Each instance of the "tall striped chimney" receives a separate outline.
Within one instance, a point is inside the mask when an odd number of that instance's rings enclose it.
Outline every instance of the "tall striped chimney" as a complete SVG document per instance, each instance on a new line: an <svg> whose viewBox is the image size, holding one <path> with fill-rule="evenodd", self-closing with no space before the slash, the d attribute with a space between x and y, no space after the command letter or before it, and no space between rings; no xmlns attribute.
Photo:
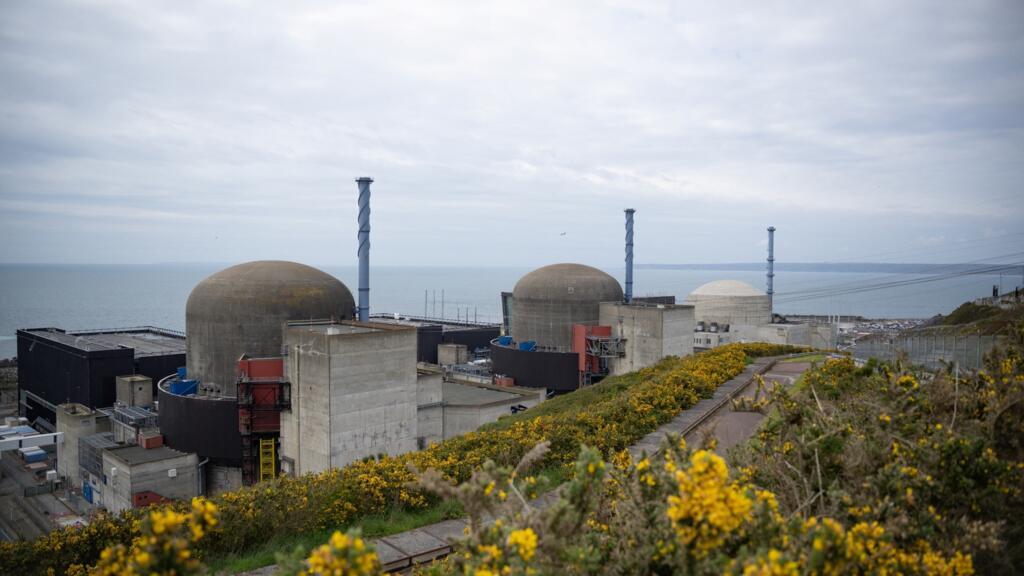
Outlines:
<svg viewBox="0 0 1024 576"><path fill-rule="evenodd" d="M774 290L773 286L774 274L774 233L776 229L773 225L767 228L768 234L768 247L767 270L767 293L769 300L769 310L774 313L773 304L773 298Z"/></svg>
<svg viewBox="0 0 1024 576"><path fill-rule="evenodd" d="M633 295L633 222L635 209L625 209L626 220L625 221L626 232L625 239L625 260L626 268L625 291L624 297L627 304L631 303Z"/></svg>
<svg viewBox="0 0 1024 576"><path fill-rule="evenodd" d="M358 321L367 322L369 318L369 269L370 231L370 184L374 181L370 177L362 177L356 180L359 192L358 201L358 254L359 262L358 285Z"/></svg>

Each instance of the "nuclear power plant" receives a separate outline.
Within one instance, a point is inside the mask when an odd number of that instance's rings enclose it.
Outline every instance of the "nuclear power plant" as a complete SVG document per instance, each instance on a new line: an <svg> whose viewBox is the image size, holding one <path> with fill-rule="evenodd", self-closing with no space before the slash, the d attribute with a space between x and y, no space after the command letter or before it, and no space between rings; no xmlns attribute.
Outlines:
<svg viewBox="0 0 1024 576"><path fill-rule="evenodd" d="M501 325L393 314L373 314L370 305L370 178L358 178L358 296L334 276L302 263L264 260L237 264L208 276L193 288L186 302L184 335L152 328L74 334L51 328L18 331L25 413L52 434L35 441L57 443L60 477L90 502L115 510L199 494L213 494L284 475L318 472L382 454L401 454L468 432L505 415L531 409L552 395L569 393L610 376L645 368L668 356L682 356L730 342L751 341L809 344L815 327L787 322L772 310L775 227L769 228L766 293L736 280L720 280L698 287L679 304L673 295L634 297L634 209L625 209L625 286L606 272L581 263L553 263L524 274L509 291L500 293L503 318Z"/></svg>

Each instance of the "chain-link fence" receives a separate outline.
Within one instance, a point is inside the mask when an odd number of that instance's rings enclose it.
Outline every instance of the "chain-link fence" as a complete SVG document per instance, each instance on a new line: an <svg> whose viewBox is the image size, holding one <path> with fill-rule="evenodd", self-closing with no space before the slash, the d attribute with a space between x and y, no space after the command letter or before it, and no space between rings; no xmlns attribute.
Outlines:
<svg viewBox="0 0 1024 576"><path fill-rule="evenodd" d="M1000 342L1000 337L993 335L914 335L906 336L876 337L857 341L852 350L854 357L865 360L872 357L884 360L892 360L905 355L912 364L923 366L930 369L940 369L943 361L957 363L961 369L975 370L981 368L985 354Z"/></svg>

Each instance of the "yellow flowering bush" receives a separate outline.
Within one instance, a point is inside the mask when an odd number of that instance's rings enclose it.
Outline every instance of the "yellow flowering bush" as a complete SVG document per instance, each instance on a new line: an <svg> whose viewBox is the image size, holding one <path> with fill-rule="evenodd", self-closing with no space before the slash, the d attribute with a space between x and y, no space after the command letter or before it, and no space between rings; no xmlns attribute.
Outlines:
<svg viewBox="0 0 1024 576"><path fill-rule="evenodd" d="M667 513L672 522L678 539L683 546L692 548L696 556L701 557L722 544L726 535L739 529L749 514L752 507L752 501L737 483L729 481L725 462L714 453L703 450L693 452L687 469L678 469L672 460L666 461L666 466L678 485L678 494L669 496Z"/></svg>
<svg viewBox="0 0 1024 576"><path fill-rule="evenodd" d="M118 544L106 548L101 552L99 562L87 571L77 566L73 571L81 574L118 576L149 575L179 576L204 572L202 565L195 556L192 549L218 522L218 511L214 504L204 498L193 498L189 513L182 513L169 508L152 510L142 522L141 533L128 547Z"/></svg>
<svg viewBox="0 0 1024 576"><path fill-rule="evenodd" d="M690 451L682 441L665 444L660 466L647 457L635 463L618 453L613 464L604 464L597 449L583 448L573 468L578 472L559 492L559 500L544 508L534 508L526 502L499 501L487 486L517 486L516 473L491 464L457 489L429 478L426 483L447 494L457 494L471 516L471 531L448 558L422 571L433 576L464 574L732 574L753 575L840 574L925 574L970 575L974 570L971 556L958 550L946 555L923 541L904 547L878 523L860 522L847 526L832 518L784 516L773 493L731 476L726 462L713 451ZM487 513L497 518L493 523L480 521Z"/></svg>
<svg viewBox="0 0 1024 576"><path fill-rule="evenodd" d="M805 560L825 573L869 566L874 570L907 571L906 565L917 563L933 566L938 574L948 570L938 557L950 558L953 572L963 572L970 561L983 573L1011 573L1024 571L1024 425L1024 332L1019 328L1005 349L994 350L980 373L956 373L952 366L937 373L918 372L900 363L885 364L872 361L860 368L849 359L829 360L806 374L799 386L772 391L773 414L760 429L757 440L734 454L734 464L749 472L750 481L777 494L782 509L809 519L831 517L843 524L816 523L816 554ZM970 557L955 554L970 550Z"/></svg>
<svg viewBox="0 0 1024 576"><path fill-rule="evenodd" d="M465 482L489 460L501 465L513 465L535 445L545 440L551 444L542 466L571 468L582 444L591 445L606 458L630 445L712 392L722 383L744 371L748 357L793 352L795 348L761 344L732 344L686 358L670 357L642 371L606 379L596 385L550 400L534 408L416 452L355 462L345 467L295 478L285 477L219 495L213 499L220 511L220 526L204 538L197 549L207 556L235 552L266 542L270 538L353 525L362 517L396 508L423 508L435 501L422 492L408 487L417 477L409 468L438 470L449 482ZM85 528L63 528L33 542L0 543L0 573L45 573L48 568L60 573L73 564L92 564L107 545L129 542L138 534L138 512L118 516L99 515ZM168 508L182 512L180 504L169 504Z"/></svg>
<svg viewBox="0 0 1024 576"><path fill-rule="evenodd" d="M327 543L315 549L306 560L303 569L299 572L299 576L369 576L380 573L380 565L376 554L356 532L342 533L336 530Z"/></svg>

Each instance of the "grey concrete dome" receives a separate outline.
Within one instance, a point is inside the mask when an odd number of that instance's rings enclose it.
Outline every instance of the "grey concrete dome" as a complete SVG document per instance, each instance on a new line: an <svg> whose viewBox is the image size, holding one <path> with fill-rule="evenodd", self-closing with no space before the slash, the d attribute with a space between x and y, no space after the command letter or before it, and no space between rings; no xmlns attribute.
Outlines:
<svg viewBox="0 0 1024 576"><path fill-rule="evenodd" d="M243 353L253 357L281 356L282 325L289 320L330 319L349 319L353 317L354 299L348 288L336 278L311 266L285 261L256 261L237 265L218 272L201 281L192 291L186 305L187 365L188 378L200 379L204 385L214 385L226 396L234 396L237 360Z"/></svg>
<svg viewBox="0 0 1024 576"><path fill-rule="evenodd" d="M596 325L599 317L599 302L622 301L623 292L619 282L607 273L587 265L568 263L562 263L542 267L527 274L518 281L513 291L513 301L511 317L511 335L518 342L532 340L542 347L569 350L571 346L572 324Z"/></svg>

